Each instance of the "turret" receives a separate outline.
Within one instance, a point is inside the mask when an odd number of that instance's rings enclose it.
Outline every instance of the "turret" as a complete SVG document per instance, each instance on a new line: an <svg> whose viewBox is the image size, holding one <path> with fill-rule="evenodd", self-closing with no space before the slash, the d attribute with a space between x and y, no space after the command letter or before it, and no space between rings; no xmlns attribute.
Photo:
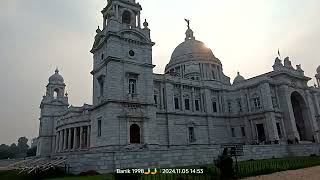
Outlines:
<svg viewBox="0 0 320 180"><path fill-rule="evenodd" d="M41 111L40 120L39 134L38 141L37 156L44 156L49 155L54 152L55 140L56 135L54 129L56 122L62 112L66 110L69 105L68 100L67 93L65 93L65 85L63 77L59 74L59 70L56 69L54 74L49 78L49 82L46 88L46 93L43 97L40 107Z"/></svg>

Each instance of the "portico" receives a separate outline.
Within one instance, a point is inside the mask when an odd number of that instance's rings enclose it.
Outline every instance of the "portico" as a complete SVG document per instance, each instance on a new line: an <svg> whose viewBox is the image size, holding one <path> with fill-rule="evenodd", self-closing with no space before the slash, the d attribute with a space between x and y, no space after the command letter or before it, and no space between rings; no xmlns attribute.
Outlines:
<svg viewBox="0 0 320 180"><path fill-rule="evenodd" d="M85 126L77 126L61 129L57 131L56 140L56 152L66 152L70 151L87 150L90 146L90 134L91 128L90 124Z"/></svg>

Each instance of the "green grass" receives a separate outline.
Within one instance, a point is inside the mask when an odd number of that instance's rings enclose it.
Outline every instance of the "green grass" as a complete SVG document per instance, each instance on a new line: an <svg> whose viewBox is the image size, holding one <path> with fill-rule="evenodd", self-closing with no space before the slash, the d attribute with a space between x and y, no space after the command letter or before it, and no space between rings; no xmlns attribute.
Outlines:
<svg viewBox="0 0 320 180"><path fill-rule="evenodd" d="M238 162L238 177L245 177L254 176L288 170L305 168L320 165L320 156L313 157L298 157L275 159L257 160ZM201 166L195 166L179 167L177 168L192 169L204 169L206 175L189 175L169 174L147 175L142 175L140 179L143 180L164 180L168 179L173 180L179 177L186 180L195 178L199 180L214 179L218 179L220 172L218 168L213 165L203 165ZM114 180L113 175L111 174L103 174L105 175L85 176L70 176L58 178L50 179L51 180ZM16 180L24 180L29 179L22 175L17 175L17 171L0 171L0 179Z"/></svg>

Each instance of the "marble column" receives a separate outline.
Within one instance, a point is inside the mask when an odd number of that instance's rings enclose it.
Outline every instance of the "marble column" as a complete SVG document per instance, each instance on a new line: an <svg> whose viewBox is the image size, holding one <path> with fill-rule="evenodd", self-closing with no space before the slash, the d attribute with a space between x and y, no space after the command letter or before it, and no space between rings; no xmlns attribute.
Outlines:
<svg viewBox="0 0 320 180"><path fill-rule="evenodd" d="M164 105L163 98L164 97L162 89L163 86L161 82L160 84L160 94L159 92L160 98L160 109L164 109Z"/></svg>
<svg viewBox="0 0 320 180"><path fill-rule="evenodd" d="M77 128L73 128L73 150L75 150L77 146Z"/></svg>
<svg viewBox="0 0 320 180"><path fill-rule="evenodd" d="M180 85L180 103L179 101L180 105L180 111L183 111L184 109L184 105L183 92L183 85Z"/></svg>
<svg viewBox="0 0 320 180"><path fill-rule="evenodd" d="M60 131L56 132L56 139L55 152L58 152L59 146L59 132Z"/></svg>
<svg viewBox="0 0 320 180"><path fill-rule="evenodd" d="M65 129L66 133L66 145L65 149L68 150L69 144L70 143L69 140L69 132L68 128Z"/></svg>
<svg viewBox="0 0 320 180"><path fill-rule="evenodd" d="M63 130L64 134L64 142L63 140L64 144L63 149L64 151L67 147L67 130L65 129Z"/></svg>
<svg viewBox="0 0 320 180"><path fill-rule="evenodd" d="M59 143L59 151L60 153L63 149L63 131L61 130L58 132L60 133L59 140L60 138Z"/></svg>
<svg viewBox="0 0 320 180"><path fill-rule="evenodd" d="M251 126L250 121L249 121L247 116L244 116L243 120L244 118L245 130L246 140L246 144L248 144L252 143L253 139L252 134L253 133L252 130Z"/></svg>
<svg viewBox="0 0 320 180"><path fill-rule="evenodd" d="M78 139L80 139L79 144L79 149L82 149L83 139L83 126L81 126L80 129L80 136L79 134L80 138Z"/></svg>
<svg viewBox="0 0 320 180"><path fill-rule="evenodd" d="M141 28L141 21L140 12L138 12L138 27Z"/></svg>
<svg viewBox="0 0 320 180"><path fill-rule="evenodd" d="M208 140L208 144L213 144L215 143L214 138L214 129L213 118L209 118L209 117L210 116L206 116L207 123L208 137L209 135ZM205 89L204 92L204 97L205 95L204 99L206 108L207 106L206 110L206 114L208 115L209 114L213 114L211 113L213 108L212 107L211 94L211 90L209 89Z"/></svg>
<svg viewBox="0 0 320 180"><path fill-rule="evenodd" d="M319 129L318 123L317 123L315 107L313 101L314 100L317 100L315 99L314 99L314 95L313 97L309 91L306 91L307 101L308 105L307 105L309 108L309 114L310 118L309 118L312 131L312 135L313 135L316 141L316 142L320 142Z"/></svg>
<svg viewBox="0 0 320 180"><path fill-rule="evenodd" d="M266 111L267 111L266 116L266 125L268 132L268 136L269 134L268 140L271 141L279 140L279 137L277 129L275 115L272 100L272 98L270 86L268 83L264 83L261 88L262 94L262 100L265 112Z"/></svg>
<svg viewBox="0 0 320 180"><path fill-rule="evenodd" d="M251 109L250 99L249 95L250 97L249 91L247 88L245 91L246 95L245 99L246 97L245 101L246 100L247 111L249 112L253 111Z"/></svg>
<svg viewBox="0 0 320 180"><path fill-rule="evenodd" d="M70 127L68 130L68 150L71 150L72 146L71 148L72 142L71 144L72 138L71 132L72 134L71 129Z"/></svg>
<svg viewBox="0 0 320 180"><path fill-rule="evenodd" d="M58 133L57 131L54 137L54 143L53 152L57 152L57 150L58 144L57 146L58 142Z"/></svg>
<svg viewBox="0 0 320 180"><path fill-rule="evenodd" d="M258 139L257 131L256 130L256 126L253 122L253 120L249 120L250 126L251 128L252 142L256 142Z"/></svg>
<svg viewBox="0 0 320 180"><path fill-rule="evenodd" d="M315 102L314 101L316 112L316 116L319 116L320 114L320 108L319 101L318 97L317 92L313 92L313 98Z"/></svg>
<svg viewBox="0 0 320 180"><path fill-rule="evenodd" d="M90 141L91 127L89 126L87 126L87 148L90 148Z"/></svg>
<svg viewBox="0 0 320 180"><path fill-rule="evenodd" d="M119 6L117 5L115 5L116 9L116 18L118 22L119 20Z"/></svg>
<svg viewBox="0 0 320 180"><path fill-rule="evenodd" d="M193 86L192 88L191 97L191 109L194 113L195 111L195 99L194 95L195 91Z"/></svg>

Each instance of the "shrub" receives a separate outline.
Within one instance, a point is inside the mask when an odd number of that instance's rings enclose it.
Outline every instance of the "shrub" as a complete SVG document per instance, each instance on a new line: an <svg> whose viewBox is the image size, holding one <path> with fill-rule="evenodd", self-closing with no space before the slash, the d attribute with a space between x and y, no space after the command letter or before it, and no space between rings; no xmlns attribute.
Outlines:
<svg viewBox="0 0 320 180"><path fill-rule="evenodd" d="M221 155L223 156L219 156L218 160L217 160L215 165L218 167L221 173L221 175L223 178L230 179L233 177L234 177L233 163L233 159L230 156L226 155Z"/></svg>

